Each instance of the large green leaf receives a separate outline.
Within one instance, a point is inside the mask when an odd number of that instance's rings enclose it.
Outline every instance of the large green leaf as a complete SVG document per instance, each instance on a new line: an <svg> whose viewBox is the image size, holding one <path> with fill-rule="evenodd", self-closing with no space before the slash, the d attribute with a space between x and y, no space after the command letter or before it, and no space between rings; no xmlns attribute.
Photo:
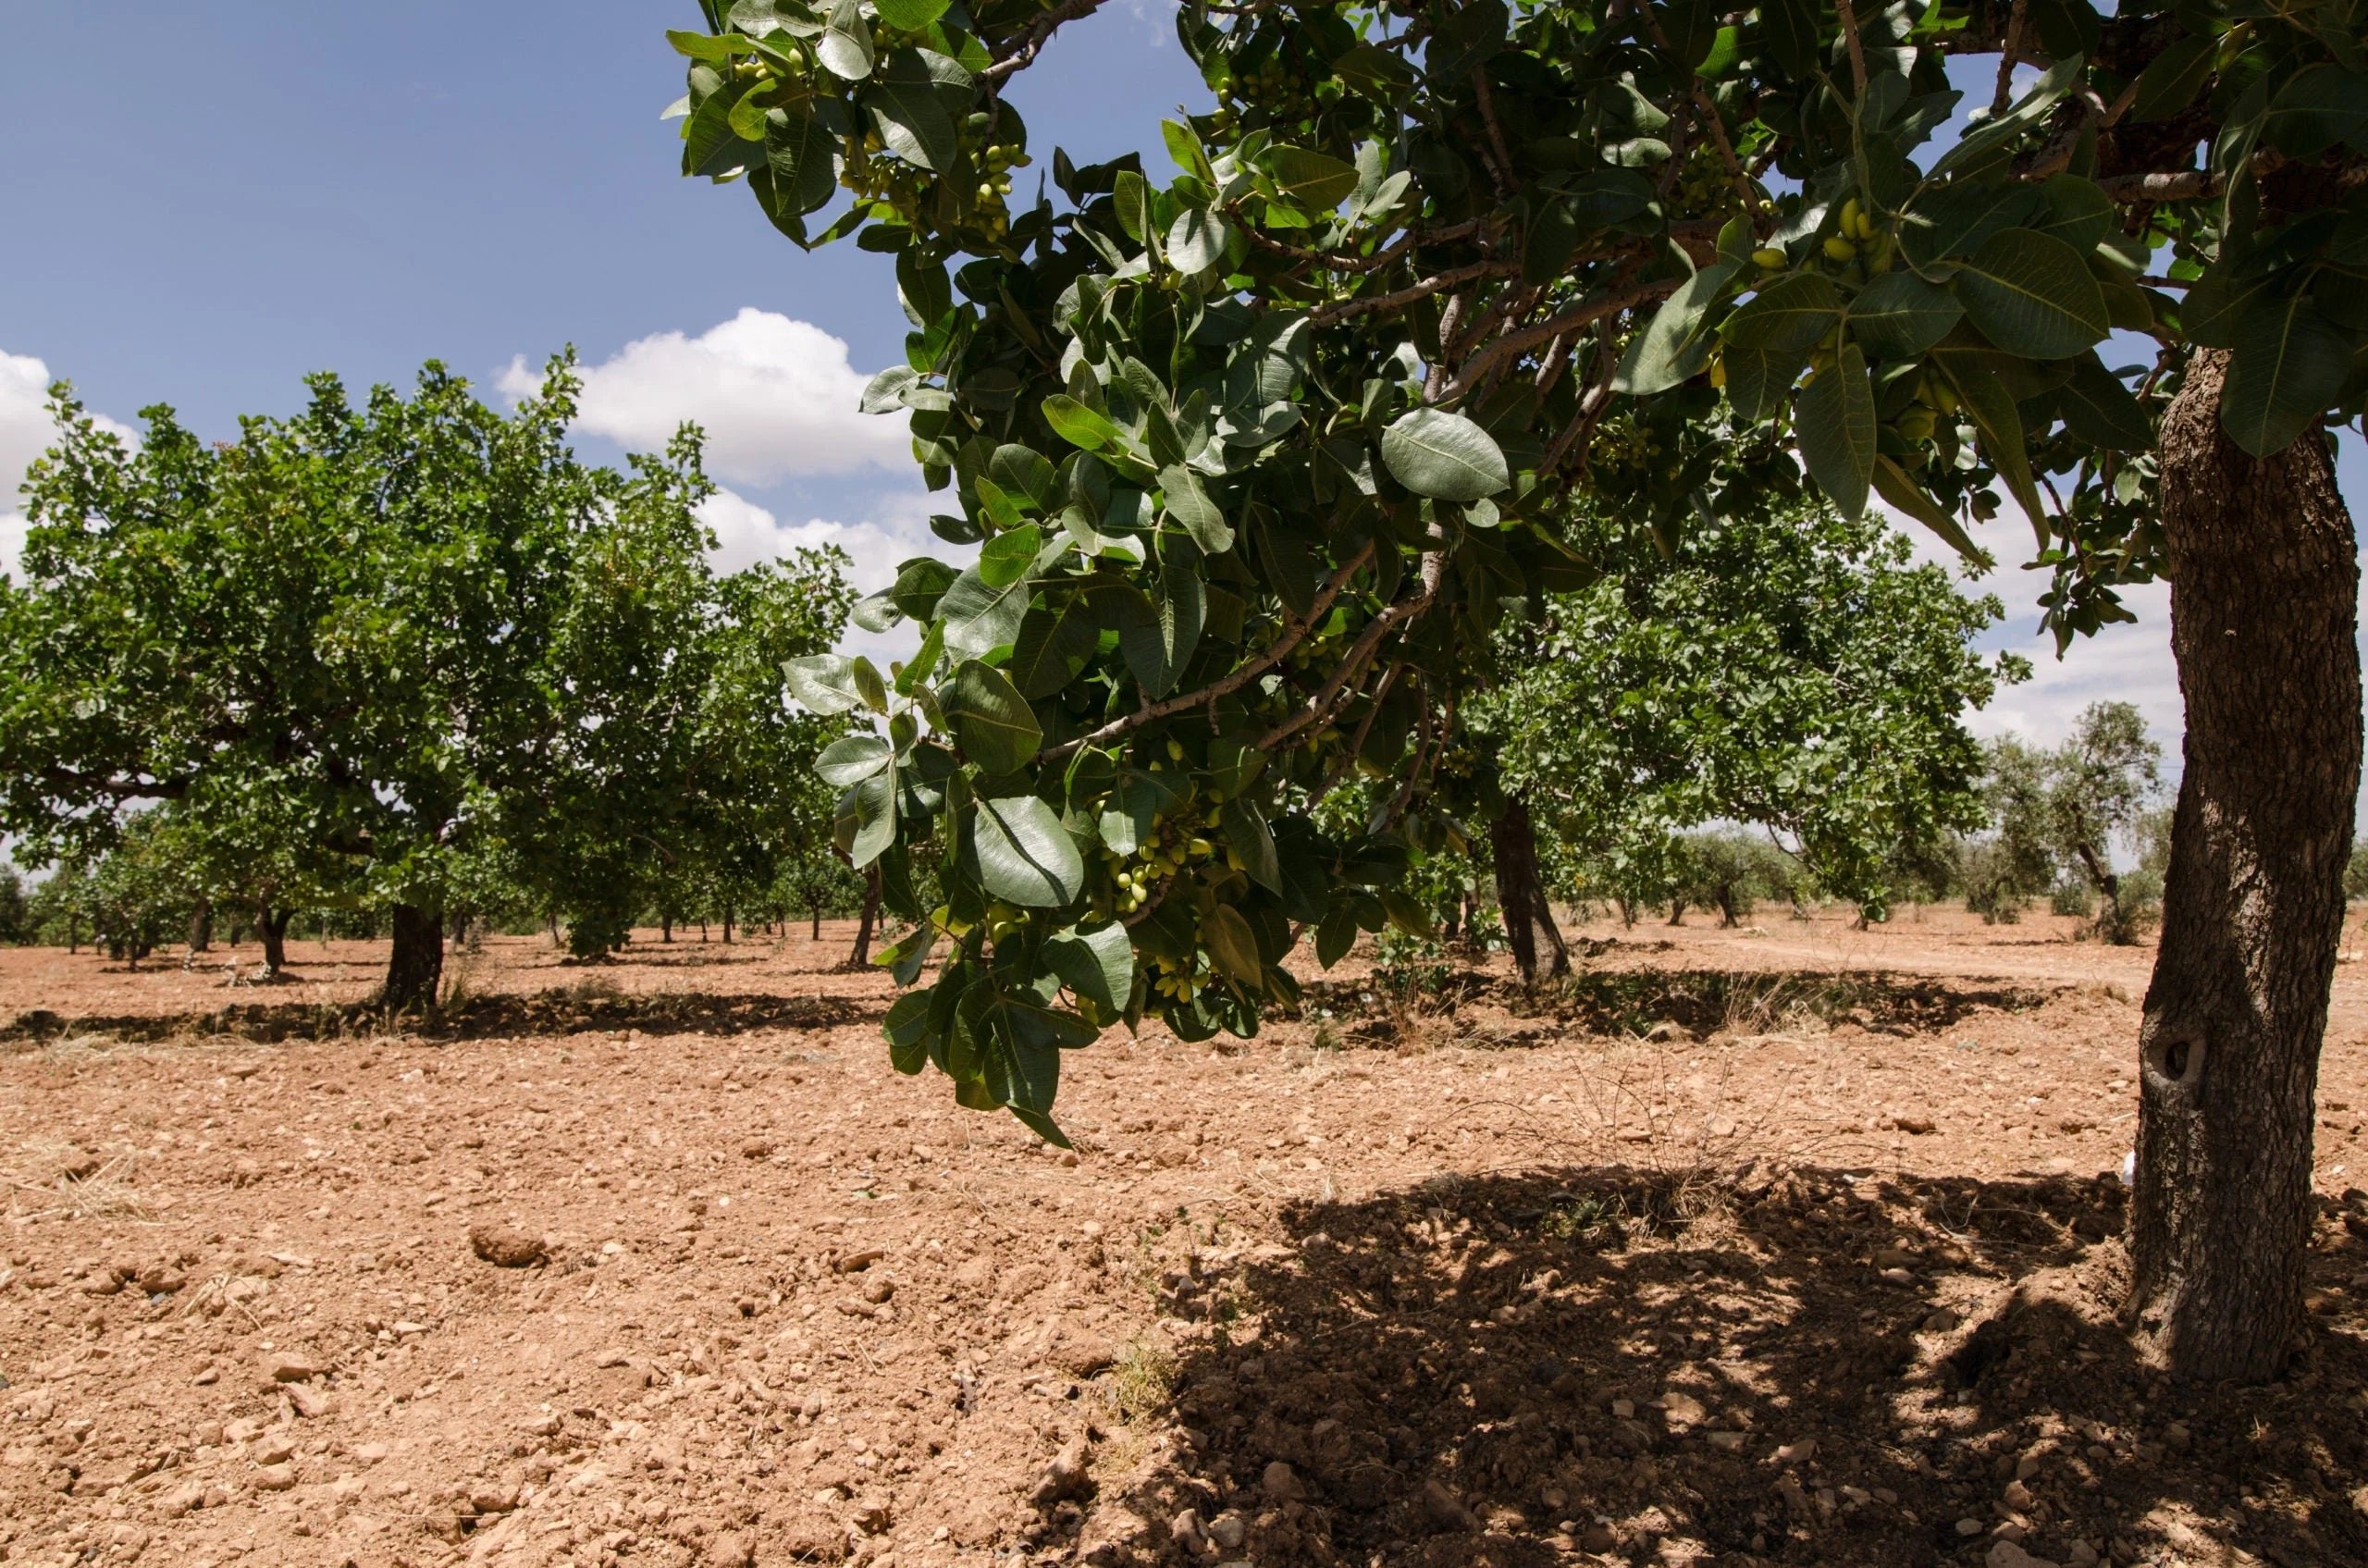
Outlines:
<svg viewBox="0 0 2368 1568"><path fill-rule="evenodd" d="M2363 132L2368 132L2368 74L2325 62L2305 67L2289 79L2271 101L2261 129L2261 140L2277 152L2300 160L2312 160L2338 143L2359 144Z"/></svg>
<svg viewBox="0 0 2368 1568"><path fill-rule="evenodd" d="M906 32L923 32L949 9L951 0L876 0L876 7L881 19L891 28Z"/></svg>
<svg viewBox="0 0 2368 1568"><path fill-rule="evenodd" d="M2140 72L2128 117L2132 123L2144 123L2169 117L2191 104L2212 68L2220 41L2209 35L2183 37L2170 43Z"/></svg>
<svg viewBox="0 0 2368 1568"><path fill-rule="evenodd" d="M1991 558L1976 545L1955 517L1939 507L1890 457L1879 455L1872 475L1873 487L1886 502L1921 524L1969 562L1987 564Z"/></svg>
<svg viewBox="0 0 2368 1568"><path fill-rule="evenodd" d="M1843 301L1832 281L1820 274L1796 273L1777 278L1764 286L1729 316L1720 328L1720 335L1731 345L1751 351L1781 355L1806 352L1827 335L1840 317Z"/></svg>
<svg viewBox="0 0 2368 1568"><path fill-rule="evenodd" d="M766 157L774 176L771 188L780 205L791 216L802 216L826 206L836 191L835 157L839 143L813 115L801 108L771 108L765 118Z"/></svg>
<svg viewBox="0 0 2368 1568"><path fill-rule="evenodd" d="M1793 385L1807 364L1808 350L1773 352L1729 347L1721 357L1727 375L1726 393L1737 414L1745 421L1756 423L1774 415L1786 403Z"/></svg>
<svg viewBox="0 0 2368 1568"><path fill-rule="evenodd" d="M2248 309L2238 326L2222 398L2221 424L2232 440L2257 458L2280 451L2323 417L2350 377L2353 358L2352 336L2326 317L2306 294L2263 297Z"/></svg>
<svg viewBox="0 0 2368 1568"><path fill-rule="evenodd" d="M1003 589L1023 581L1043 544L1043 535L1040 525L1027 523L994 536L981 549L976 570L980 582L990 589Z"/></svg>
<svg viewBox="0 0 2368 1568"><path fill-rule="evenodd" d="M1245 985L1255 986L1263 982L1264 965L1252 931L1244 917L1229 904L1218 903L1201 920L1197 937L1223 973Z"/></svg>
<svg viewBox="0 0 2368 1568"><path fill-rule="evenodd" d="M1874 468L1877 441L1877 417L1873 389L1863 354L1856 343L1844 344L1834 364L1816 373L1799 393L1794 409L1798 443L1811 475L1845 517L1855 520L1863 512Z"/></svg>
<svg viewBox="0 0 2368 1568"><path fill-rule="evenodd" d="M1083 597L1074 597L1051 606L1030 611L1018 634L1007 671L1023 696L1032 700L1054 696L1064 689L1094 649L1099 631L1092 607Z"/></svg>
<svg viewBox="0 0 2368 1568"><path fill-rule="evenodd" d="M1031 759L1042 743L1042 730L1026 698L1003 672L973 659L960 663L940 698L942 710L954 735L971 762L990 776L1013 773Z"/></svg>
<svg viewBox="0 0 2368 1568"><path fill-rule="evenodd" d="M1671 390L1700 371L1708 358L1703 335L1709 310L1736 272L1733 263L1722 261L1700 269L1664 302L1644 329L1633 339L1612 382L1616 390L1639 396Z"/></svg>
<svg viewBox="0 0 2368 1568"><path fill-rule="evenodd" d="M1917 271L1938 280L1951 275L1950 258L1974 252L1993 234L2029 224L2047 211L2046 198L2036 187L2017 182L1964 181L1929 187L1915 197L1900 217L1898 230L1901 253Z"/></svg>
<svg viewBox="0 0 2368 1568"><path fill-rule="evenodd" d="M1117 628L1122 656L1146 696L1155 700L1172 692L1201 637L1206 619L1206 589L1197 569L1178 562L1162 572L1156 599L1134 593L1120 601Z"/></svg>
<svg viewBox="0 0 2368 1568"><path fill-rule="evenodd" d="M1168 263L1179 272L1190 277L1210 269L1222 258L1230 236L1227 225L1212 211L1199 207L1189 207L1178 214L1164 240Z"/></svg>
<svg viewBox="0 0 2368 1568"><path fill-rule="evenodd" d="M1279 894L1283 888L1277 851L1271 830L1256 806L1244 798L1228 799L1221 809L1220 824L1227 845L1241 861L1244 870L1258 885Z"/></svg>
<svg viewBox="0 0 2368 1568"><path fill-rule="evenodd" d="M834 842L858 870L870 864L895 843L897 823L894 798L895 771L886 770L857 784L842 795L834 818Z"/></svg>
<svg viewBox="0 0 2368 1568"><path fill-rule="evenodd" d="M1136 969L1133 948L1125 926L1112 922L1091 931L1078 928L1048 941L1043 951L1047 961L1069 989L1079 996L1091 999L1107 1014L1123 1013L1130 999Z"/></svg>
<svg viewBox="0 0 2368 1568"><path fill-rule="evenodd" d="M1125 445L1125 434L1103 414L1065 394L1054 394L1044 400L1042 408L1048 424L1059 437L1078 447L1092 451Z"/></svg>
<svg viewBox="0 0 2368 1568"><path fill-rule="evenodd" d="M818 59L831 73L851 82L870 80L874 68L874 44L870 27L862 16L857 0L834 0L829 10L826 29L815 45Z"/></svg>
<svg viewBox="0 0 2368 1568"><path fill-rule="evenodd" d="M920 50L904 49L893 56L886 76L864 93L863 105L874 129L890 151L906 162L943 174L952 169L959 148L956 125L939 93L939 80Z"/></svg>
<svg viewBox="0 0 2368 1568"><path fill-rule="evenodd" d="M2091 352L2076 363L2071 379L2057 392L2057 406L2067 426L2078 438L2103 449L2136 453L2150 450L2153 443L2153 427L2143 407L2120 380Z"/></svg>
<svg viewBox="0 0 2368 1568"><path fill-rule="evenodd" d="M846 789L880 772L890 760L891 749L887 740L874 734L844 737L826 747L816 760L816 772L829 784Z"/></svg>
<svg viewBox="0 0 2368 1568"><path fill-rule="evenodd" d="M2014 396L1999 377L1983 370L1980 354L1942 353L1935 356L1956 390L1965 412L1976 429L1980 449L2038 529L2045 530L2048 519L2029 464L2021 417Z"/></svg>
<svg viewBox="0 0 2368 1568"><path fill-rule="evenodd" d="M853 660L838 655L808 655L787 660L783 666L792 696L802 705L815 713L827 715L846 712L863 700L855 682Z"/></svg>
<svg viewBox="0 0 2368 1568"><path fill-rule="evenodd" d="M989 895L1024 907L1063 907L1074 902L1083 889L1084 867L1079 850L1050 805L1033 795L979 799L973 814L972 837L981 883Z"/></svg>
<svg viewBox="0 0 2368 1568"><path fill-rule="evenodd" d="M1903 359L1917 355L1943 339L1963 315L1962 307L1950 290L1923 279L1911 271L1899 270L1877 278L1851 302L1848 312L1849 335L1870 352L1883 359Z"/></svg>
<svg viewBox="0 0 2368 1568"><path fill-rule="evenodd" d="M2061 99L2079 83L2087 62L2077 53L2060 59L2038 79L2025 95L2004 113L1970 131L1935 163L1930 173L1937 179L1959 170L1979 167L2004 153L2014 141L2039 124Z"/></svg>
<svg viewBox="0 0 2368 1568"><path fill-rule="evenodd" d="M1233 548L1234 532L1198 473L1180 465L1170 465L1160 472L1159 480L1165 500L1165 511L1206 555L1219 555Z"/></svg>
<svg viewBox="0 0 2368 1568"><path fill-rule="evenodd" d="M1383 431L1380 446L1384 463L1399 483L1419 496L1467 503L1498 494L1510 487L1511 476L1502 449L1478 424L1461 414L1424 405L1402 414Z"/></svg>
<svg viewBox="0 0 2368 1568"><path fill-rule="evenodd" d="M945 648L956 655L982 655L1015 639L1028 607L1030 587L1024 577L1000 586L988 586L975 567L963 572L944 592L936 608L945 625Z"/></svg>
<svg viewBox="0 0 2368 1568"><path fill-rule="evenodd" d="M1329 212L1356 190L1359 174L1352 166L1321 153L1280 143L1270 149L1266 162L1278 191L1310 212Z"/></svg>
<svg viewBox="0 0 2368 1568"><path fill-rule="evenodd" d="M2052 360L2076 356L2104 338L2111 327L2102 291L2080 254L2061 240L2026 228L2004 230L1992 236L1957 271L1954 285L1974 326L1996 347L2027 359Z"/></svg>

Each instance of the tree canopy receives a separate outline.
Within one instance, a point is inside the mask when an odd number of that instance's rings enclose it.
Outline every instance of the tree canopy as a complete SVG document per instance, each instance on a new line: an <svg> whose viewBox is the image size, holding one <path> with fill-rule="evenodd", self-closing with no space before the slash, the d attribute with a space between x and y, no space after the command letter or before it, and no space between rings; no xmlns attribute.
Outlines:
<svg viewBox="0 0 2368 1568"><path fill-rule="evenodd" d="M832 759L844 842L921 929L896 956L907 980L932 942L953 945L936 985L902 999L890 1025L899 1066L937 1062L968 1105L1005 1105L1047 1131L1060 1048L1153 1012L1187 1038L1241 1028L1293 984L1276 962L1303 926L1329 951L1387 902L1471 661L1504 615L1598 574L1566 526L1580 501L1683 528L1722 451L1760 441L1792 451L1847 519L1879 498L1968 551L1963 525L2011 500L2032 519L2059 636L2122 616L2115 588L2160 566L2149 507L2152 424L2194 344L2230 346L2223 425L2256 453L2361 407L2368 110L2359 0L2263 12L2240 6L1868 5L1400 5L1189 6L1177 25L1216 102L1165 130L1173 177L1155 179L1138 155L1081 168L1058 154L1031 204L1011 199L1030 142L1004 88L1099 1L706 0L706 30L684 32L684 172L746 183L773 223L800 245L845 239L890 254L913 333L865 406L906 414L948 539L982 542L974 567L915 561L865 614L916 623L916 656L884 673L859 661L815 661L800 677L813 707L871 710L888 728ZM1345 772L1347 742L1394 701L1406 713L1409 788L1359 834L1317 833L1307 808ZM904 892L912 849L934 842L947 865L945 905L926 910ZM1946 65L1959 54L1998 56L1992 101L1964 113ZM2156 363L2116 370L2097 352L2116 328L2159 340ZM1598 437L1612 419L1634 422L1630 458L1610 462Z"/></svg>

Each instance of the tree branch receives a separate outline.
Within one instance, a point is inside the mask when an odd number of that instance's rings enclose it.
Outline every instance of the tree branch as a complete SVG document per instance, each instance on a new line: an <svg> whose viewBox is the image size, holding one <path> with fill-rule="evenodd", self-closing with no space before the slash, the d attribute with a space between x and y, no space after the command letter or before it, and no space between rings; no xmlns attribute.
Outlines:
<svg viewBox="0 0 2368 1568"><path fill-rule="evenodd" d="M1223 698L1268 671L1289 655L1326 612L1351 577L1370 562L1376 547L1370 538L1350 560L1338 568L1320 589L1305 619L1295 619L1263 654L1206 686L1147 705L1089 734L1038 753L1037 761L1054 760L1088 747L1098 747L1159 719Z"/></svg>
<svg viewBox="0 0 2368 1568"><path fill-rule="evenodd" d="M1310 326L1322 327L1360 315L1398 307L1480 278L1518 275L1518 265L1497 262L1481 262L1442 273L1391 293L1350 301L1312 313Z"/></svg>

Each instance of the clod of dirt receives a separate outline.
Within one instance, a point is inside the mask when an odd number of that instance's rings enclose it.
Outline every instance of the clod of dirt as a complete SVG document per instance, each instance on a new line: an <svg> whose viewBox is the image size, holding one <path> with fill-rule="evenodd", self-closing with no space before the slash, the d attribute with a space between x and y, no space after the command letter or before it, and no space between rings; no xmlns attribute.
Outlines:
<svg viewBox="0 0 2368 1568"><path fill-rule="evenodd" d="M1087 1481L1088 1439L1082 1433L1067 1441L1047 1466L1030 1497L1031 1504L1039 1510L1043 1510L1082 1490Z"/></svg>
<svg viewBox="0 0 2368 1568"><path fill-rule="evenodd" d="M1276 1460L1266 1465L1262 1476L1262 1489L1270 1501L1280 1502L1304 1498L1304 1488L1290 1463Z"/></svg>
<svg viewBox="0 0 2368 1568"><path fill-rule="evenodd" d="M296 1486L297 1476L292 1464L284 1462L259 1467L253 1475L253 1485L258 1491L272 1492L283 1492L292 1489Z"/></svg>
<svg viewBox="0 0 2368 1568"><path fill-rule="evenodd" d="M1421 1499L1423 1513L1436 1530L1476 1533L1484 1528L1482 1521L1439 1480L1433 1478L1425 1481Z"/></svg>
<svg viewBox="0 0 2368 1568"><path fill-rule="evenodd" d="M472 1228L469 1235L472 1249L477 1257L499 1267L515 1268L537 1266L549 1261L548 1244L542 1237L502 1227L480 1226Z"/></svg>
<svg viewBox="0 0 2368 1568"><path fill-rule="evenodd" d="M861 1272L884 1257L884 1251L875 1248L854 1253L838 1260L832 1266L837 1272L844 1274Z"/></svg>
<svg viewBox="0 0 2368 1568"><path fill-rule="evenodd" d="M1993 1543L1986 1557L1987 1568L2059 1568L2052 1560L2035 1557L2015 1542L2002 1538Z"/></svg>
<svg viewBox="0 0 2368 1568"><path fill-rule="evenodd" d="M325 1391L304 1382L290 1385L287 1391L290 1404L298 1415L309 1419L319 1419L330 1414L334 1408L334 1399Z"/></svg>
<svg viewBox="0 0 2368 1568"><path fill-rule="evenodd" d="M750 1568L755 1561L754 1549L746 1536L727 1532L715 1537L709 1544L704 1561L705 1568Z"/></svg>
<svg viewBox="0 0 2368 1568"><path fill-rule="evenodd" d="M301 1352L284 1352L273 1355L265 1364L265 1373L271 1382L283 1384L302 1384L321 1376L326 1369L312 1358Z"/></svg>

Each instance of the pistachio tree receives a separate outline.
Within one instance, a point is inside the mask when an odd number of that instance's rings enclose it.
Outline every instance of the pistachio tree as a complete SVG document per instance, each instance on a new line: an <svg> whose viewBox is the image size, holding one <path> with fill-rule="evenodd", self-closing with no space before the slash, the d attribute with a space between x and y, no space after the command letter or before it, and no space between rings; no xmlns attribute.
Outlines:
<svg viewBox="0 0 2368 1568"><path fill-rule="evenodd" d="M801 246L845 239L890 256L912 333L865 406L906 416L947 539L980 543L974 566L916 560L862 614L915 623L916 651L892 666L817 659L794 675L809 706L871 710L882 729L835 749L844 842L918 928L891 955L906 982L942 949L937 981L899 999L887 1025L898 1066L944 1069L965 1105L1007 1106L1049 1136L1060 1050L1150 1014L1187 1037L1249 1029L1294 986L1279 961L1307 930L1326 962L1387 914L1402 842L1437 805L1426 785L1479 648L1508 611L1590 577L1559 525L1577 497L1681 526L1720 446L1771 426L1845 516L1879 499L1967 550L1966 524L2011 504L2033 524L2052 623L2067 636L2122 615L2116 586L2180 565L2180 542L2152 503L2165 460L2216 466L2198 502L2326 467L2322 424L2359 412L2368 105L2362 3L2134 5L2107 19L2082 1L1702 4L1193 4L1177 20L1214 102L1164 127L1166 164L1038 162L1008 86L1104 0L703 0L706 27L671 35L689 62L682 127L684 173L746 184L771 222ZM2292 1224L2245 1231L2235 1210L2171 1204L2139 1271L2158 1343L2186 1365L2259 1373L2300 1313ZM2186 1177L2247 1204L2223 1091L2292 1122L2291 1074L2188 1079L2185 1046L2149 1113L2176 1134ZM2271 959L2297 1003L2260 1027L2202 997L2171 1032L2251 1028L2236 1057L2316 1057L2310 974L2323 943L2314 902ZM1405 782L1354 835L1321 833L1309 811L1381 734ZM2337 776L2359 757L2356 694L2328 772L2281 820L2310 889ZM2204 417L2186 447L2155 449L2164 404L2184 391ZM942 907L906 896L908 858L927 845L945 864ZM1995 57L1990 101L1966 104L1950 56ZM2155 340L2154 363L2113 365L2098 351L2116 329ZM1598 437L1628 420L1647 461L1597 464ZM2201 908L2238 856L2230 846L2195 861ZM2297 689L2314 713L2340 709L2339 671ZM2189 1268L2198 1247L2227 1257L2230 1296Z"/></svg>

